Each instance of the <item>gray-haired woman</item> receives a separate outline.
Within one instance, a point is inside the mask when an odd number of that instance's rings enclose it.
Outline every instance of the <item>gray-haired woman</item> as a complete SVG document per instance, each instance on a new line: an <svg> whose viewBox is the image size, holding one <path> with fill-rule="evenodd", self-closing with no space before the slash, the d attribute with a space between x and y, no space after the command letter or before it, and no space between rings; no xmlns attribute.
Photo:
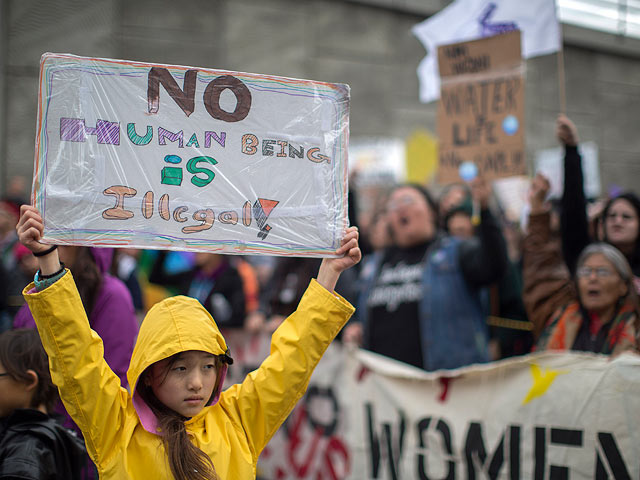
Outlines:
<svg viewBox="0 0 640 480"><path fill-rule="evenodd" d="M529 197L531 206L529 229L524 241L523 270L524 289L523 296L528 313L538 337L536 350L578 350L609 354L617 354L626 350L637 350L640 315L637 296L633 287L633 277L631 269L624 255L610 244L600 243L591 244L584 249L578 258L575 278L572 279L564 263L559 243L554 240L550 227L549 214L543 203L549 188L548 181L539 174L533 181Z"/></svg>

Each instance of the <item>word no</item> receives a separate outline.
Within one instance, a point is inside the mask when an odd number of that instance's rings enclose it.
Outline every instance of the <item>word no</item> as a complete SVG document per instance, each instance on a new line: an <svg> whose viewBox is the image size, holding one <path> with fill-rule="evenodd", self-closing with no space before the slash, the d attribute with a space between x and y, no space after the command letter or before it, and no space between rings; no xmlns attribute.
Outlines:
<svg viewBox="0 0 640 480"><path fill-rule="evenodd" d="M250 90L242 81L231 75L223 75L211 81L207 86L203 94L203 102L206 110L212 118L227 122L237 122L246 118L251 108L252 98ZM148 106L148 112L152 114L158 113L159 107L160 83L188 118L195 109L195 93L198 70L192 69L185 72L182 90L167 68L153 67L149 70L147 94ZM227 112L220 107L220 95L226 89L230 90L236 98L236 105L233 112Z"/></svg>

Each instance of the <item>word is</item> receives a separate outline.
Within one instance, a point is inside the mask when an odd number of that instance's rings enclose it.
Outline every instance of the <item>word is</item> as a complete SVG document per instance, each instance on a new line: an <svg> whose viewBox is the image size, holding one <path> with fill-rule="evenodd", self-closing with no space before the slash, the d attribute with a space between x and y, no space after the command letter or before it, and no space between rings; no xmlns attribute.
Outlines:
<svg viewBox="0 0 640 480"><path fill-rule="evenodd" d="M215 177L215 173L201 164L214 165L218 163L214 158L206 156L198 156L190 159L187 163L186 168L188 172L194 174L191 179L191 183L198 187L203 187L209 184ZM165 166L161 172L161 183L163 184L180 186L183 179L182 167L173 167ZM165 162L172 164L178 164L182 162L182 158L176 155L167 155L164 159ZM204 177L197 176L202 173Z"/></svg>

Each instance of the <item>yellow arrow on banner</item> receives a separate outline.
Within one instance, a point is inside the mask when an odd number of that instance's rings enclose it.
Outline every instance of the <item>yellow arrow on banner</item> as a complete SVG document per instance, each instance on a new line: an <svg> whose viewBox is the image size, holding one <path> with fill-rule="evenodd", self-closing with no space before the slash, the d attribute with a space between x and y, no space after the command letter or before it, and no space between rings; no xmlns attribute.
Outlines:
<svg viewBox="0 0 640 480"><path fill-rule="evenodd" d="M553 370L549 368L544 368L544 370L539 366L531 363L530 368L533 379L533 385L523 401L523 405L526 404L535 398L543 396L554 381L558 375L569 373L568 371Z"/></svg>

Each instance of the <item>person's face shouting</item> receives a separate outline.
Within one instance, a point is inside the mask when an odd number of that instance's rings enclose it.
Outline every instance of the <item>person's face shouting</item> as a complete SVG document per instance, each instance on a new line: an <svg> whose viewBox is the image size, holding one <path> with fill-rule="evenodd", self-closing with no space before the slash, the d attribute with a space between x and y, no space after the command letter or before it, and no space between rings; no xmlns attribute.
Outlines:
<svg viewBox="0 0 640 480"><path fill-rule="evenodd" d="M401 248L410 247L427 241L431 239L435 236L436 230L433 213L424 196L420 192L413 188L409 187L400 187L394 191L390 197L387 207L388 219L391 229L394 243Z"/></svg>

